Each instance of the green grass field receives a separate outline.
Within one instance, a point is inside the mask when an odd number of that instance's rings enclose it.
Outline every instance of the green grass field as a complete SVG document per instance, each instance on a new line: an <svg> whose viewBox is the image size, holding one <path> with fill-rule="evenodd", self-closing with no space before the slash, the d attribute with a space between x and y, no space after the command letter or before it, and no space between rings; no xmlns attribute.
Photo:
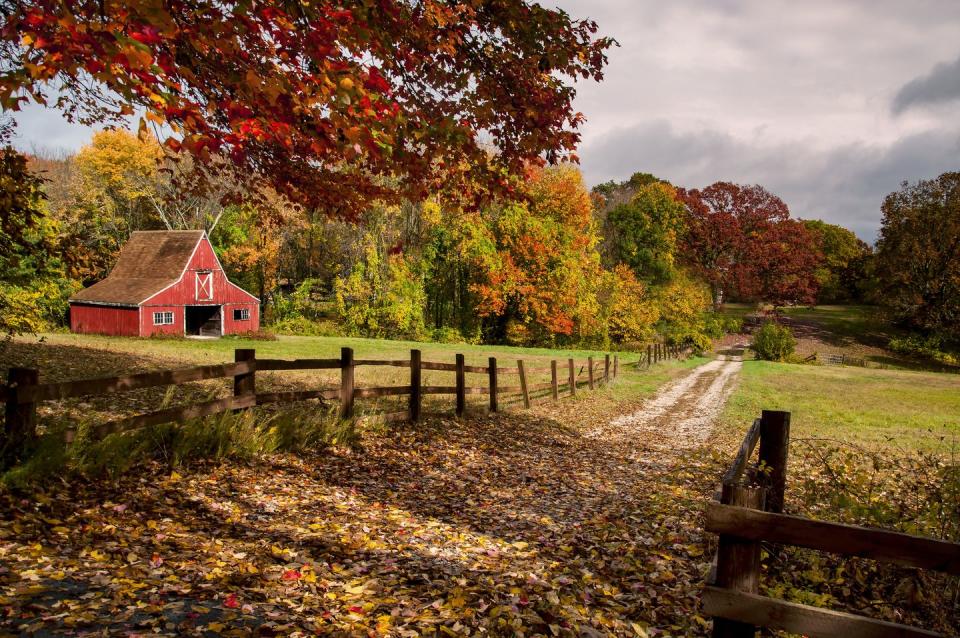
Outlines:
<svg viewBox="0 0 960 638"><path fill-rule="evenodd" d="M353 347L356 358L374 358L395 359L408 357L411 349L421 349L424 359L452 362L456 353L464 353L468 365L485 365L489 356L538 359L565 358L584 359L588 356L603 356L605 351L455 344L341 337L317 337L279 336L276 341L247 339L230 337L219 339L175 339L127 338L58 333L42 335L44 342L53 345L100 349L201 363L232 361L236 348L255 348L260 358L338 358L342 347ZM638 355L626 353L621 358L634 361Z"/></svg>
<svg viewBox="0 0 960 638"><path fill-rule="evenodd" d="M355 359L409 359L411 348L421 349L423 361L454 363L456 353L464 353L467 365L486 366L490 356L498 359L498 367L515 369L519 358L528 364L528 383L532 385L550 382L549 360L558 360L558 382L563 385L568 377L567 360L573 357L580 384L587 382L586 358L593 355L598 363L603 361L603 351L447 344L336 337L281 337L274 341L227 338L212 340L122 338L58 333L16 339L0 352L0 373L13 366L39 369L42 381L72 380L232 361L237 348L255 348L258 358L339 358L341 347L353 347ZM663 362L650 369L636 369L638 353L619 353L619 374L616 382L592 399L595 408L613 410L651 395L664 383L707 360L703 358ZM339 386L340 370L258 372L257 387L260 392ZM93 401L91 407L104 414L103 418L159 405L163 392L140 391L115 395L117 399ZM356 388L409 384L409 370L400 367L358 366L355 373ZM213 380L177 387L175 403L196 402L203 393L218 397L230 392L230 380ZM362 413L401 410L404 398L359 399L357 409ZM453 372L424 370L422 376L423 385L454 386ZM453 396L427 396L424 409L452 410ZM486 374L468 373L467 386L488 387ZM484 395L468 395L468 407L483 408L489 399ZM500 387L519 385L517 374L500 373ZM506 394L500 402L504 408L520 400L517 394ZM549 389L533 392L534 398L549 395ZM581 384L580 396L590 394Z"/></svg>
<svg viewBox="0 0 960 638"><path fill-rule="evenodd" d="M763 409L784 410L792 412L792 435L796 438L827 438L870 446L904 450L921 449L928 450L960 443L960 375L949 374L827 366L809 366L746 360L738 387L732 396L721 418L720 426L723 430L743 433Z"/></svg>

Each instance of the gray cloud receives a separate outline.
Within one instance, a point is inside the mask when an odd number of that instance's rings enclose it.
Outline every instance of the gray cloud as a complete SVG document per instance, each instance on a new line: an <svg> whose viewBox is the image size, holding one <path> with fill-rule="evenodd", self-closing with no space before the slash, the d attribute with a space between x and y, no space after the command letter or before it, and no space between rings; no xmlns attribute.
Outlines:
<svg viewBox="0 0 960 638"><path fill-rule="evenodd" d="M716 129L679 133L664 119L651 123L612 131L584 146L581 155L586 178L591 185L610 179L623 180L636 171L650 172L683 187L702 187L719 180L760 184L784 199L795 217L816 218L846 226L870 243L875 240L880 221L880 206L885 195L897 189L901 182L933 177L949 170L960 170L960 129L949 132L926 132L908 135L889 145L847 144L823 150L802 141L768 144L742 141Z"/></svg>
<svg viewBox="0 0 960 638"><path fill-rule="evenodd" d="M914 79L902 86L894 97L892 104L892 110L895 114L899 114L912 107L942 103L960 99L960 56L954 62L937 64L928 74Z"/></svg>

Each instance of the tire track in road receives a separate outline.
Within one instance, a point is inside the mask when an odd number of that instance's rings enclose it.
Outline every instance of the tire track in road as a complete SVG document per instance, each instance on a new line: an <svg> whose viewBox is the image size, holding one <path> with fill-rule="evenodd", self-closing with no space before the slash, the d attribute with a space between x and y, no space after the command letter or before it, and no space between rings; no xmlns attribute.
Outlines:
<svg viewBox="0 0 960 638"><path fill-rule="evenodd" d="M655 448L679 450L694 448L702 444L708 437L715 421L736 385L742 365L742 356L723 356L696 368L684 377L666 385L640 409L632 413L616 417L590 433L590 437L629 438Z"/></svg>

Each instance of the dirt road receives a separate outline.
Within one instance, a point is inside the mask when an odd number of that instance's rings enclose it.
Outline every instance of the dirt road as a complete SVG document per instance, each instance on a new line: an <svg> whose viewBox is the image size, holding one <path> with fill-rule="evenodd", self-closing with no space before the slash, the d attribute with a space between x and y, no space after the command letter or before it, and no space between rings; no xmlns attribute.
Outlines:
<svg viewBox="0 0 960 638"><path fill-rule="evenodd" d="M624 438L639 439L648 445L659 448L668 446L672 449L692 448L702 444L710 433L713 423L735 386L742 363L742 356L721 356L721 357L695 369L688 375L664 387L639 410L613 419L593 435L608 438Z"/></svg>

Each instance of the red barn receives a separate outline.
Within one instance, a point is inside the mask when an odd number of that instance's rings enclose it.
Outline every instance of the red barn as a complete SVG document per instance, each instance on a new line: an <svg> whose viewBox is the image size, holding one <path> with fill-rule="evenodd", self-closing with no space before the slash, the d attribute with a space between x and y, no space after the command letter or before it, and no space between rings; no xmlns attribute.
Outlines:
<svg viewBox="0 0 960 638"><path fill-rule="evenodd" d="M117 263L107 278L79 292L70 298L70 323L72 332L130 336L173 335L217 336L259 330L259 300L228 280L204 231L139 231L133 233L122 249Z"/></svg>

